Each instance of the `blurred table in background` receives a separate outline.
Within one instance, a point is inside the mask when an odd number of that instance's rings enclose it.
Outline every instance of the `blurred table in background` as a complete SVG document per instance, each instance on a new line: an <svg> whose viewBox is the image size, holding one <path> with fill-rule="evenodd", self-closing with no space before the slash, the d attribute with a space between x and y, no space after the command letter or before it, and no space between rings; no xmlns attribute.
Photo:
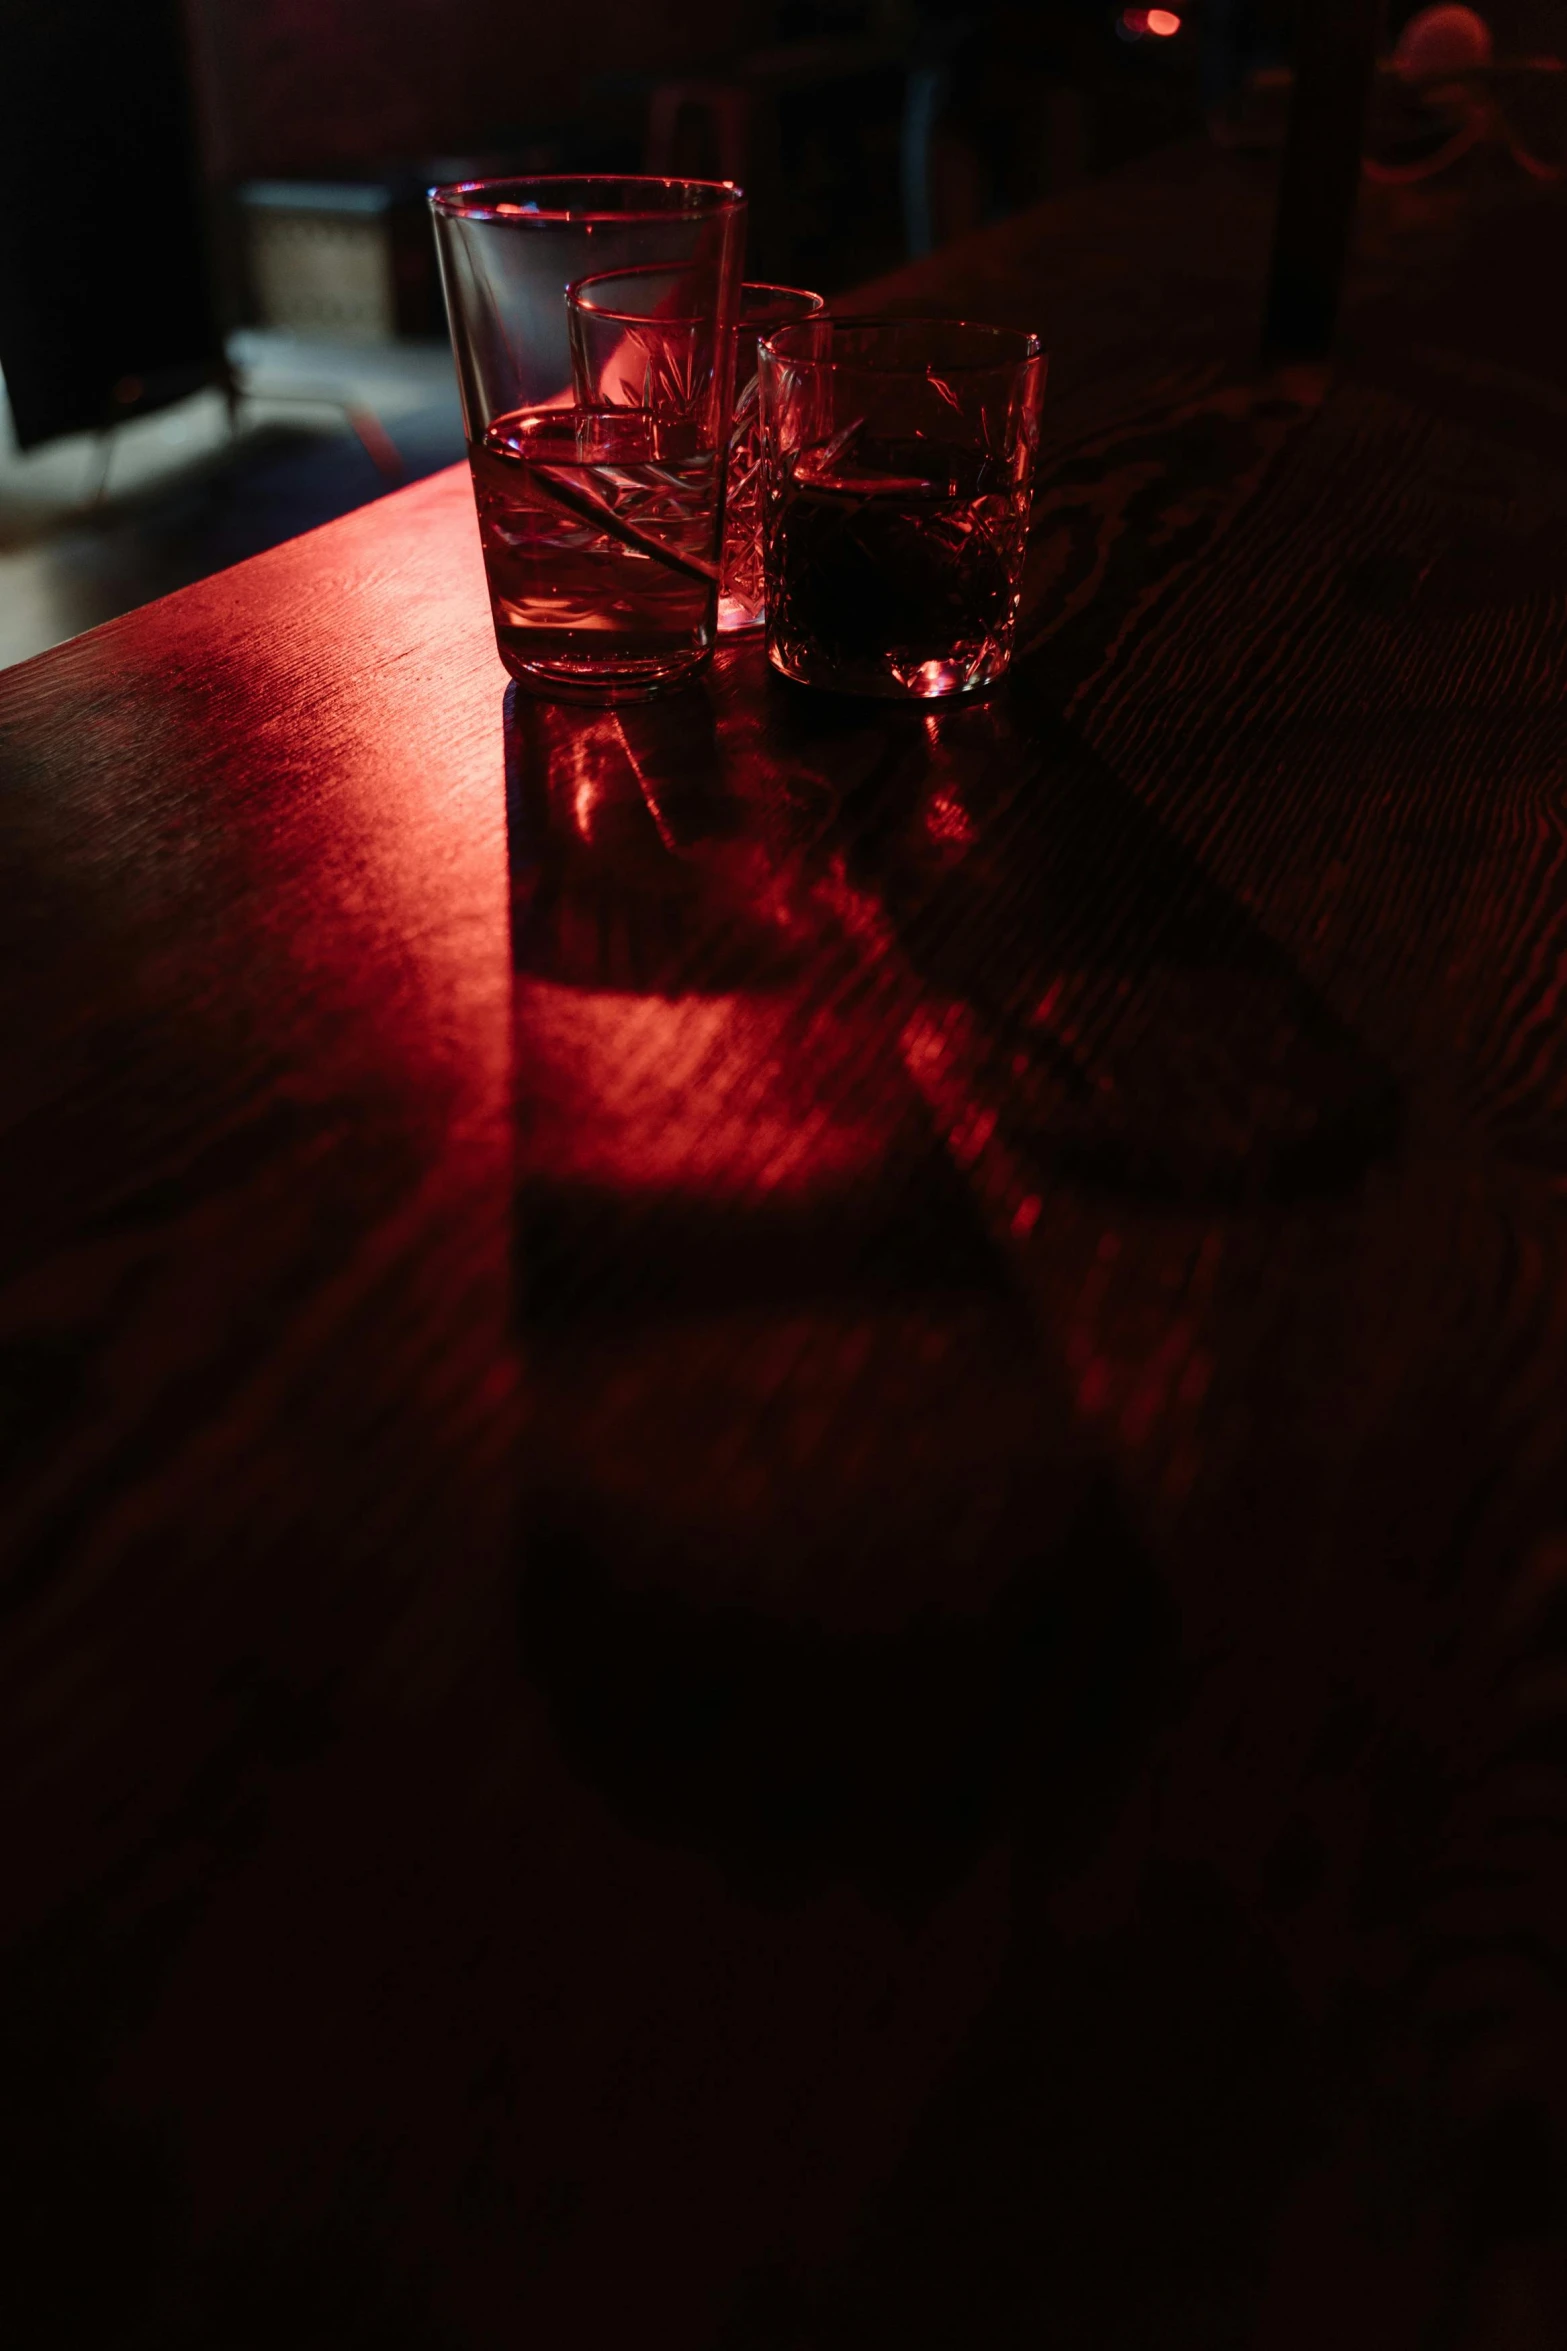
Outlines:
<svg viewBox="0 0 1567 2351"><path fill-rule="evenodd" d="M1078 190L889 282L888 300L1040 324L1055 354L1022 648L1010 689L971 709L896 709L801 696L731 646L702 690L641 711L572 713L502 695L465 476L447 472L3 677L6 1559L3 2165L8 2336L21 2343L593 2346L641 2337L727 2351L1033 2344L1481 2351L1562 2340L1564 1579L1567 1575L1567 913L1562 816L1567 580L1559 203L1475 182L1460 202L1369 206L1335 374L1262 380L1253 367L1271 222L1267 167L1194 147Z"/></svg>

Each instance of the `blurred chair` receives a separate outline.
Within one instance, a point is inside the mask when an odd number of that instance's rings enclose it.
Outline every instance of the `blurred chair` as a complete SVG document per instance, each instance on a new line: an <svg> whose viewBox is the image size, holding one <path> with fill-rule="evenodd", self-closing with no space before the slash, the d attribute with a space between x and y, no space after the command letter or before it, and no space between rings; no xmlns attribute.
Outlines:
<svg viewBox="0 0 1567 2351"><path fill-rule="evenodd" d="M1378 0L1302 0L1263 336L1264 357L1275 362L1321 361L1331 346L1362 176L1394 186L1412 185L1449 170L1476 148L1499 148L1535 182L1560 183L1567 174L1567 76L1555 56L1494 58L1490 25L1471 10L1453 5L1428 8L1405 24L1393 57L1379 69L1375 52L1381 21ZM1379 113L1391 153L1364 154L1373 88L1383 91ZM1532 99L1538 120L1525 119Z"/></svg>
<svg viewBox="0 0 1567 2351"><path fill-rule="evenodd" d="M897 176L907 57L901 44L875 37L830 36L758 50L733 62L722 75L653 81L647 95L645 168L654 172L732 178L744 186L752 202L748 268L758 276L809 282L836 274L838 282L870 274L899 260L907 240ZM829 142L845 193L819 195L806 185L800 164L803 128ZM883 216L891 226L890 250L867 250L863 233ZM884 125L887 150L885 175L876 142ZM835 251L843 256L836 270L823 254Z"/></svg>
<svg viewBox="0 0 1567 2351"><path fill-rule="evenodd" d="M1019 0L967 0L959 13L935 0L909 7L909 69L902 148L904 206L911 254L922 251L1071 186L1087 173L1096 141L1091 74L1084 75L1076 11L1042 11ZM1112 35L1100 43L1125 79L1127 56Z"/></svg>
<svg viewBox="0 0 1567 2351"><path fill-rule="evenodd" d="M653 174L675 176L689 169L692 149L700 150L701 174L751 187L753 93L736 81L672 80L656 85L649 104L646 168Z"/></svg>

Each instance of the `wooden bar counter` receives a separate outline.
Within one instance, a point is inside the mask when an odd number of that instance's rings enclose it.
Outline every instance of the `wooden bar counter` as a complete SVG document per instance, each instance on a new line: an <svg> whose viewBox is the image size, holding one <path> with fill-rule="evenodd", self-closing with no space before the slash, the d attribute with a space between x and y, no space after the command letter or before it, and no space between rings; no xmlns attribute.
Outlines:
<svg viewBox="0 0 1567 2351"><path fill-rule="evenodd" d="M1254 373L1271 216L1264 164L1183 148L938 255L869 299L1039 324L1054 354L1021 655L1008 689L973 707L895 709L804 695L728 649L698 691L635 711L568 712L504 692L465 474L444 474L1 676L0 1421L6 1460L0 1677L0 2333L21 2351L623 2351L1044 2351L1522 2351L1563 2342L1567 1782L1567 471L1557 195L1369 208L1332 378Z"/></svg>

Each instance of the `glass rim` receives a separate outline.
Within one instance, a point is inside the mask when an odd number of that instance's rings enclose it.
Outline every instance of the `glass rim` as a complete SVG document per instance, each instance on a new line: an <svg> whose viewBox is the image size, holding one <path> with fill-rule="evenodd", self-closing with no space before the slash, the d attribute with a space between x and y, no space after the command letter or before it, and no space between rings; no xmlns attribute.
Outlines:
<svg viewBox="0 0 1567 2351"><path fill-rule="evenodd" d="M849 367L869 373L918 378L937 365L943 376L1005 373L1047 359L1042 337L1034 330L1006 327L955 317L891 317L868 314L832 315L789 322L762 337L762 346L772 356L792 366L826 369ZM780 347L789 338L824 326L834 330L884 335L901 330L924 330L931 335L952 334L981 337L1011 348L983 357L937 360L933 353L922 360L891 361L868 355L840 355L831 351L819 356Z"/></svg>
<svg viewBox="0 0 1567 2351"><path fill-rule="evenodd" d="M427 193L431 209L447 218L476 220L517 228L667 223L680 218L716 217L746 204L745 191L736 183L675 176L615 173L527 174L434 186ZM618 204L567 201L550 206L536 200L568 189L582 191L617 189L643 193L645 201ZM513 191L530 191L526 204L508 200ZM669 200L662 203L652 200L655 191L662 191Z"/></svg>
<svg viewBox="0 0 1567 2351"><path fill-rule="evenodd" d="M747 279L741 284L740 295L742 306L752 296L771 297L778 303L815 305L801 312L799 317L780 321L777 332L784 326L811 322L826 311L826 298L813 290L765 281ZM750 324L742 309L738 319L741 325Z"/></svg>
<svg viewBox="0 0 1567 2351"><path fill-rule="evenodd" d="M590 274L571 285L567 291L568 308L587 313L590 317L625 326L698 327L715 325L716 312L690 315L631 310L593 300L588 291L596 286L653 277L665 278L689 274L679 263L657 262Z"/></svg>

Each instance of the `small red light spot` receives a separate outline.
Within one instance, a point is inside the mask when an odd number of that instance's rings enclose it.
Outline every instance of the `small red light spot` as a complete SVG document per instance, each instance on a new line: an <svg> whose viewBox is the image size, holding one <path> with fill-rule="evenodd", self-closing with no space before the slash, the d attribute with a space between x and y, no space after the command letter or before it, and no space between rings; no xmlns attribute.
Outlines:
<svg viewBox="0 0 1567 2351"><path fill-rule="evenodd" d="M1146 28L1149 33L1160 38L1173 37L1181 28L1181 17L1170 10L1155 8L1146 13Z"/></svg>
<svg viewBox="0 0 1567 2351"><path fill-rule="evenodd" d="M1018 1204L1011 1221L1012 1232L1019 1240L1027 1240L1040 1216L1042 1204L1038 1196L1028 1195Z"/></svg>

